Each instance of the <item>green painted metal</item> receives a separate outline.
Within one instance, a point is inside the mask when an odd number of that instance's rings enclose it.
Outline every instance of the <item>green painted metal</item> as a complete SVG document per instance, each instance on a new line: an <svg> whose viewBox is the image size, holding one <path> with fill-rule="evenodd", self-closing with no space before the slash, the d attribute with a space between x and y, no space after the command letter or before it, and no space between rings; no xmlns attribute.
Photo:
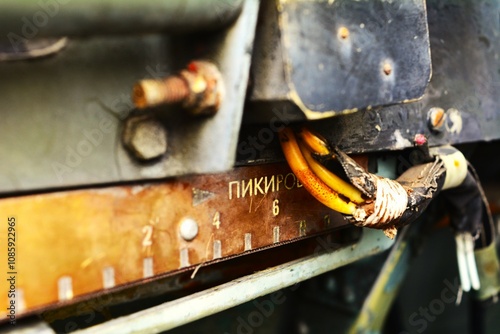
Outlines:
<svg viewBox="0 0 500 334"><path fill-rule="evenodd" d="M197 30L215 29L234 21L241 11L243 0L150 0L144 1L122 0L5 0L0 2L0 11L2 18L0 22L0 39L7 39L12 43L16 43L20 40L51 36L82 36L98 34L142 33L162 31L187 32Z"/></svg>
<svg viewBox="0 0 500 334"><path fill-rule="evenodd" d="M381 230L364 229L362 237L357 244L333 251L322 253L280 265L192 295L170 302L165 303L130 315L115 319L99 325L75 332L79 334L96 333L155 333L167 330L205 317L241 304L245 302L295 284L366 257L382 252L392 246L394 241L387 238Z"/></svg>
<svg viewBox="0 0 500 334"><path fill-rule="evenodd" d="M492 242L489 246L475 251L476 262L481 285L480 289L475 293L478 300L485 300L497 296L500 291L500 269L495 242Z"/></svg>
<svg viewBox="0 0 500 334"><path fill-rule="evenodd" d="M381 333L385 320L396 297L405 276L408 270L408 265L412 257L411 242L411 238L415 233L410 230L412 226L407 226L398 233L398 238L387 259L368 296L365 300L361 310L349 331L350 334L365 333Z"/></svg>

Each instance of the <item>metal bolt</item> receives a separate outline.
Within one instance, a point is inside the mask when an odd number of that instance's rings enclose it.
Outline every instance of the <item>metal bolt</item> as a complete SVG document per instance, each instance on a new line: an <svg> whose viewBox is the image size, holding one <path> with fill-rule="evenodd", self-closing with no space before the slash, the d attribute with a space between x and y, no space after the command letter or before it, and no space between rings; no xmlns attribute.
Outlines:
<svg viewBox="0 0 500 334"><path fill-rule="evenodd" d="M446 119L446 114L444 110L444 109L438 107L434 107L429 110L427 118L428 118L428 125L430 130L436 132L441 132L445 123Z"/></svg>
<svg viewBox="0 0 500 334"><path fill-rule="evenodd" d="M197 222L191 218L185 218L181 221L179 230L180 234L180 235L184 240L189 241L193 240L198 234L199 229L198 226Z"/></svg>
<svg viewBox="0 0 500 334"><path fill-rule="evenodd" d="M187 67L178 74L162 79L151 79L139 81L133 88L133 99L135 106L141 109L166 104L182 103L183 107L192 113L198 115L198 114L211 115L217 112L224 96L225 91L222 76L218 69L214 64L204 61L193 61Z"/></svg>
<svg viewBox="0 0 500 334"><path fill-rule="evenodd" d="M143 109L150 106L154 106L162 104L172 104L181 102L189 96L189 88L187 82L182 78L177 76L173 76L162 80L142 80L133 87L133 100L137 108Z"/></svg>
<svg viewBox="0 0 500 334"><path fill-rule="evenodd" d="M125 147L129 149L134 155L138 159L146 161L157 158L165 154L167 150L167 132L161 123L160 123L155 119L148 116L131 117L126 121L123 133L123 140Z"/></svg>
<svg viewBox="0 0 500 334"><path fill-rule="evenodd" d="M385 75L388 76L392 73L392 66L389 62L385 62L383 65L382 69Z"/></svg>
<svg viewBox="0 0 500 334"><path fill-rule="evenodd" d="M339 28L337 34L339 39L344 40L346 40L349 36L350 34L349 29L343 26Z"/></svg>

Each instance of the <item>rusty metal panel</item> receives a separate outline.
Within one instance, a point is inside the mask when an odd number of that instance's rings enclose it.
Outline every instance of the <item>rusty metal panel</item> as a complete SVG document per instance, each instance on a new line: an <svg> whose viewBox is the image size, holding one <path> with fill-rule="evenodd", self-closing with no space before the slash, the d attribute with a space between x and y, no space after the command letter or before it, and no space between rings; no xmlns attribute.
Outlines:
<svg viewBox="0 0 500 334"><path fill-rule="evenodd" d="M5 268L8 262L7 253L2 253L1 262L5 272L14 272L18 301L17 316L59 302L66 303L84 295L103 291L160 275L196 267L200 264L231 257L255 250L267 248L347 225L342 216L316 201L301 185L285 163L258 167L242 167L228 173L189 177L162 183L83 190L26 196L0 200L0 209L4 221L14 220L15 246L15 262L13 268ZM0 282L0 315L5 316L10 286L5 279ZM0 243L6 245L7 233L1 232ZM196 229L183 230L187 219Z"/></svg>

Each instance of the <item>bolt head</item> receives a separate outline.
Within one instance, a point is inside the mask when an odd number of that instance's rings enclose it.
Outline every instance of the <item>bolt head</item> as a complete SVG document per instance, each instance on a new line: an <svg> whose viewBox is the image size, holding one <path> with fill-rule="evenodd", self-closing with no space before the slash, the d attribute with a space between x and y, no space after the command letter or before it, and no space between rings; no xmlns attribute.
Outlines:
<svg viewBox="0 0 500 334"><path fill-rule="evenodd" d="M428 115L428 125L430 130L436 132L441 132L445 123L446 119L446 114L444 110L444 109L438 107L434 107L429 110Z"/></svg>
<svg viewBox="0 0 500 334"><path fill-rule="evenodd" d="M149 117L136 117L136 118L127 119L124 131L124 144L134 155L137 159L146 161L158 158L166 153L167 149L167 132L161 123L154 119Z"/></svg>
<svg viewBox="0 0 500 334"><path fill-rule="evenodd" d="M199 230L198 224L197 223L194 219L190 218L185 218L181 221L180 225L179 230L180 235L184 240L189 241L193 240L198 234Z"/></svg>
<svg viewBox="0 0 500 334"><path fill-rule="evenodd" d="M342 26L338 29L337 34L337 35L340 40L344 40L348 39L348 38L350 34L349 29L344 26Z"/></svg>

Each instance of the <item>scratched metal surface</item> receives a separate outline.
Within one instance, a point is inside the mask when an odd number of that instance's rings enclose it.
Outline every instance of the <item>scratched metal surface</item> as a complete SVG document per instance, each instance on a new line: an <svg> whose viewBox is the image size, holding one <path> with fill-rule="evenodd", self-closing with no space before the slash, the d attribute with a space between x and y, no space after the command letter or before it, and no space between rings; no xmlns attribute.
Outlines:
<svg viewBox="0 0 500 334"><path fill-rule="evenodd" d="M413 139L416 134L426 134L431 145L455 144L500 139L500 53L500 1L495 0L477 1L459 1L433 0L427 2L427 8L432 60L432 78L421 100L416 102L363 110L355 113L312 122L309 125L325 136L329 141L338 145L347 152L356 153L406 149L413 146ZM251 125L249 116L241 134L238 149L238 163L275 161L283 158L275 152L279 149L276 132L270 131L277 126L273 118L289 125L295 118L294 112L290 107L276 106L261 110L260 117L266 111L268 119L261 125ZM434 132L430 130L427 119L428 111L434 107L443 108L446 112L445 123L441 132ZM272 140L268 140L269 133L273 133Z"/></svg>
<svg viewBox="0 0 500 334"><path fill-rule="evenodd" d="M17 260L16 268L7 268L7 252L1 253L4 272L17 271L18 315L58 303L68 304L74 299L90 293L97 293L145 279L181 270L192 269L197 265L242 254L249 251L262 249L348 225L341 215L324 206L312 197L297 181L287 164L253 167L242 167L227 173L188 177L161 183L83 190L0 199L0 210L6 222L9 216L16 217ZM179 231L180 225L186 217L197 221L199 233L192 241L183 240ZM9 287L7 280L0 280L0 291L0 321L5 318ZM1 233L0 244L6 245L8 235Z"/></svg>

